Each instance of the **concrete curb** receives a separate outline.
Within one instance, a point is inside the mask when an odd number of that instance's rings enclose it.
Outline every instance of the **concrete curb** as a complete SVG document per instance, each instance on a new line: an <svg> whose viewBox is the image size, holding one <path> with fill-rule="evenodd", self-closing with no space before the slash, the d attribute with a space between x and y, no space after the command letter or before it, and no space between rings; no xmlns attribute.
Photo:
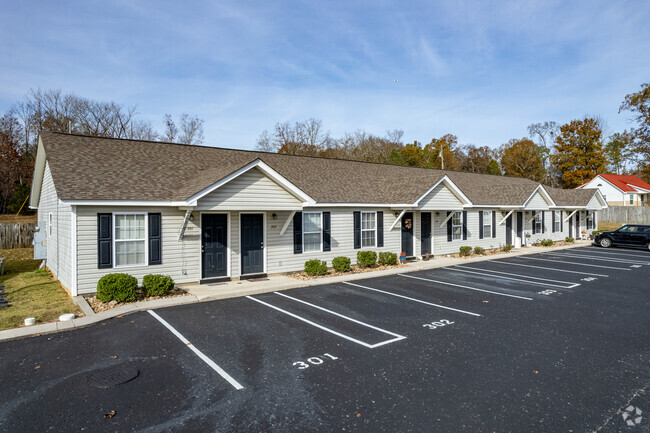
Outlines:
<svg viewBox="0 0 650 433"><path fill-rule="evenodd" d="M65 322L54 322L27 327L23 327L0 331L0 341L4 341L81 328L119 316L145 310L153 309L239 297L304 287L309 287L384 276L407 272L451 266L463 263L469 263L502 259L551 251L567 249L591 245L591 241L577 241L572 245L553 247L529 247L519 251L496 255L462 258L439 257L424 261L411 262L406 266L378 271L314 279L303 281L284 276L271 277L267 280L259 282L234 282L226 285L233 285L226 290L204 295L196 294L127 304L99 313L95 313L82 296L75 297L73 301L79 305L85 316ZM254 287L236 287L249 285Z"/></svg>

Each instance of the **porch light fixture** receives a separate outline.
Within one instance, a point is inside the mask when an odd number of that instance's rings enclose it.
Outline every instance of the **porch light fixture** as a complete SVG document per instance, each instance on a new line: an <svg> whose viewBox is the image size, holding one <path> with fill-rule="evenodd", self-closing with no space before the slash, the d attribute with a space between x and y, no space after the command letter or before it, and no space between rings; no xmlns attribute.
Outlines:
<svg viewBox="0 0 650 433"><path fill-rule="evenodd" d="M401 212L395 211L394 214L395 217L398 217L400 213Z"/></svg>
<svg viewBox="0 0 650 433"><path fill-rule="evenodd" d="M276 220L278 219L276 218L278 218L276 213L273 213L272 216L273 219Z"/></svg>

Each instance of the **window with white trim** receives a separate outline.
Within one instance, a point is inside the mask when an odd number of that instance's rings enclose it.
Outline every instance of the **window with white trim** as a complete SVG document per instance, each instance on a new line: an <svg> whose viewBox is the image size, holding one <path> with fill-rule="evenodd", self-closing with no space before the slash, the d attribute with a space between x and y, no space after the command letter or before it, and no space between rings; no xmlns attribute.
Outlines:
<svg viewBox="0 0 650 433"><path fill-rule="evenodd" d="M462 211L457 211L453 213L452 222L452 240L462 240L462 226L463 216Z"/></svg>
<svg viewBox="0 0 650 433"><path fill-rule="evenodd" d="M594 228L594 216L593 212L591 212L587 211L586 221L587 225L587 230L590 230Z"/></svg>
<svg viewBox="0 0 650 433"><path fill-rule="evenodd" d="M482 211L483 213L483 236L486 237L492 237L492 211Z"/></svg>
<svg viewBox="0 0 650 433"><path fill-rule="evenodd" d="M629 204L632 205L634 204L634 196L635 195L631 194L629 196Z"/></svg>
<svg viewBox="0 0 650 433"><path fill-rule="evenodd" d="M48 237L52 237L53 216L53 214L51 213L49 213L48 217L47 228Z"/></svg>
<svg viewBox="0 0 650 433"><path fill-rule="evenodd" d="M125 266L146 265L146 237L147 239L146 217L146 213L116 213L113 215L114 231L114 235L113 239L115 259L114 264L115 267Z"/></svg>
<svg viewBox="0 0 650 433"><path fill-rule="evenodd" d="M376 247L377 231L376 216L376 212L361 211L361 244L362 248L369 247Z"/></svg>
<svg viewBox="0 0 650 433"><path fill-rule="evenodd" d="M560 229L561 223L561 212L559 211L554 211L555 216L554 219L554 229L553 227L554 232L559 232L562 230Z"/></svg>
<svg viewBox="0 0 650 433"><path fill-rule="evenodd" d="M542 223L543 225L542 218L542 212L537 212L535 216L534 222L535 226L535 233L542 233Z"/></svg>
<svg viewBox="0 0 650 433"><path fill-rule="evenodd" d="M303 252L322 252L322 212L303 212Z"/></svg>

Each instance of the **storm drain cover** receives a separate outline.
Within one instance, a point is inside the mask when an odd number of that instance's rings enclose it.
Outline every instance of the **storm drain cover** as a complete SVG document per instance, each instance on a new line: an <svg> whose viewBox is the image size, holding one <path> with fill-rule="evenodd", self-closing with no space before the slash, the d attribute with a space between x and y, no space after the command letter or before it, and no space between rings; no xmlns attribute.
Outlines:
<svg viewBox="0 0 650 433"><path fill-rule="evenodd" d="M122 365L118 365L113 367L96 372L88 377L88 382L92 385L99 388L107 388L128 382L136 378L140 372L136 369L132 367Z"/></svg>

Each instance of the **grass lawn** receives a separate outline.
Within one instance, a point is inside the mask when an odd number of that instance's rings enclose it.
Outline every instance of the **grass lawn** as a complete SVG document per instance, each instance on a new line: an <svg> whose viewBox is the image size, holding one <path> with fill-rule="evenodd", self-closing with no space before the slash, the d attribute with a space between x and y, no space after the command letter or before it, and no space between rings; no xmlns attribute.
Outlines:
<svg viewBox="0 0 650 433"><path fill-rule="evenodd" d="M40 261L33 260L33 248L20 248L18 249L0 249L0 257L4 257L4 273L0 278L0 285L5 285L5 290L10 307L0 307L0 330L22 326L26 317L35 317L38 324L56 321L61 314L70 313L80 314L79 308L47 269L38 269Z"/></svg>
<svg viewBox="0 0 650 433"><path fill-rule="evenodd" d="M37 223L37 218L36 214L28 215L19 215L17 216L13 214L0 214L0 223Z"/></svg>

